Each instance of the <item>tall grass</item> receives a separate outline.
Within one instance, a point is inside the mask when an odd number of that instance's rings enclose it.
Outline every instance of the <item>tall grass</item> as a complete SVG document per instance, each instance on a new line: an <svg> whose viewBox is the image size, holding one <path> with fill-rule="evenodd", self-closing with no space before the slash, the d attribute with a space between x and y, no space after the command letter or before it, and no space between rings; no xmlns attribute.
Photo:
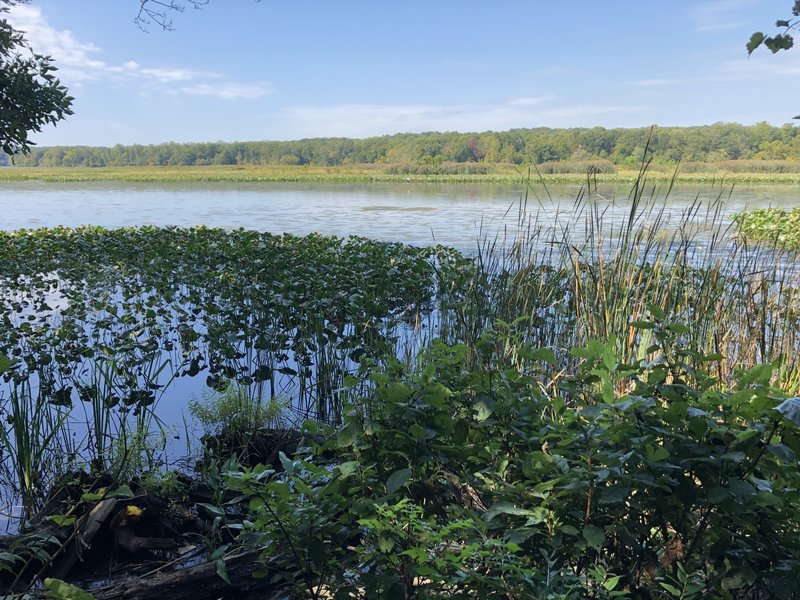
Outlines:
<svg viewBox="0 0 800 600"><path fill-rule="evenodd" d="M800 390L800 340L798 336L800 273L792 253L771 247L750 245L738 239L723 209L729 190L722 190L710 197L697 197L689 207L676 214L668 205L672 182L661 187L649 184L643 168L625 201L611 201L595 194L590 180L577 196L571 214L563 216L550 208L545 186L543 198L533 197L538 190L533 184L517 208L516 221L499 236L483 239L473 264L450 261L439 272L441 336L448 341L475 345L481 334L499 320L513 324L521 338L537 347L550 348L558 359L551 371L552 378L575 367L575 360L567 350L594 340L612 341L626 363L655 358L650 353L654 330L667 325L679 333L694 354L686 360L722 355L718 376L731 382L735 370L765 362L780 361L780 384L792 390ZM628 211L623 220L613 213L623 207Z"/></svg>

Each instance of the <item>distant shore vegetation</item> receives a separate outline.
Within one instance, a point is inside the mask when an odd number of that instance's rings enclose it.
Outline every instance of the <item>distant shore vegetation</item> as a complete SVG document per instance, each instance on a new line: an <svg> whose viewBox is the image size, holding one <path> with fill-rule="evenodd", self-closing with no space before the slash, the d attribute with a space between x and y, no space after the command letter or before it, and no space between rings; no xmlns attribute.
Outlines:
<svg viewBox="0 0 800 600"><path fill-rule="evenodd" d="M538 165L543 175L593 171L604 175L637 168L646 148L654 166L671 167L680 164L682 173L739 172L773 174L800 173L800 128L790 124L776 127L764 122L753 125L719 123L707 126L621 129L589 128L557 129L544 128L514 129L502 132L397 134L361 139L339 138L320 138L291 141L218 142L200 143L166 143L154 145L116 145L112 147L64 146L33 148L28 155L14 157L14 164L21 167L80 167L277 166L340 167L377 165L385 175L409 176L452 175L489 176L523 165ZM12 164L10 158L0 153L0 165Z"/></svg>
<svg viewBox="0 0 800 600"><path fill-rule="evenodd" d="M367 164L324 167L313 166L247 165L172 166L66 167L18 167L0 168L0 183L34 181L47 183L121 181L135 183L315 183L367 184L372 183L397 184L450 184L527 185L533 180L554 184L575 185L597 184L628 185L637 178L638 171L630 168L601 171L592 169L593 163L566 161L549 165L483 165L479 163L443 163L436 168L422 168L418 165L408 164L387 165ZM648 176L650 180L673 181L684 184L759 185L794 185L800 183L800 161L764 161L763 166L756 161L737 161L743 164L715 163L696 163L698 168L688 165L658 165L649 167Z"/></svg>

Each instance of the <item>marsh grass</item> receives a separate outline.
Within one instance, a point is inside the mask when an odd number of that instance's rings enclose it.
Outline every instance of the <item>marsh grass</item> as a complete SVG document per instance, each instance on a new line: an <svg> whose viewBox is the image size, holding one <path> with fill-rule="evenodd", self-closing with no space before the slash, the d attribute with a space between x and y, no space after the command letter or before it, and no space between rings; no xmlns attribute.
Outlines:
<svg viewBox="0 0 800 600"><path fill-rule="evenodd" d="M779 384L794 391L798 390L798 291L800 275L792 252L741 241L725 215L724 203L731 189L721 189L709 198L698 198L679 214L670 210L669 197L674 181L659 186L648 182L644 167L625 200L617 204L594 194L591 179L577 196L571 215L561 215L550 209L544 182L534 182L517 208L516 222L500 236L483 239L473 263L450 261L440 273L441 336L451 343L464 342L471 347L498 321L513 324L520 341L551 350L557 358L549 375L552 379L575 368L577 362L567 351L592 340L613 341L616 355L629 364L655 359L651 351L653 322L665 322L680 332L686 347L694 354L686 360L702 361L720 355L718 375L725 383L732 381L734 371L767 362L779 362ZM622 205L628 212L622 219L611 213ZM451 292L454 280L461 282L458 293Z"/></svg>
<svg viewBox="0 0 800 600"><path fill-rule="evenodd" d="M79 168L53 167L5 167L0 170L0 182L38 181L51 183L105 181L150 182L180 183L187 182L294 182L365 183L374 182L397 183L469 183L518 184L525 179L520 173L520 166L507 164L459 163L451 168L432 165L393 165L369 164L335 167L289 166L268 165L248 166L115 167ZM681 169L677 179L679 183L714 184L721 182L743 184L794 184L800 182L800 163L793 161L782 161L770 168L764 167L772 161L730 161L736 164L720 163L703 163L702 168L691 165ZM543 179L549 183L580 183L585 181L588 162L576 161L563 163L545 163L539 168ZM600 168L596 175L598 183L630 184L636 181L638 174L636 169L616 167L612 173L603 161L593 161L592 165ZM648 176L650 180L668 182L675 176L674 165L650 165ZM739 162L751 165L743 170Z"/></svg>

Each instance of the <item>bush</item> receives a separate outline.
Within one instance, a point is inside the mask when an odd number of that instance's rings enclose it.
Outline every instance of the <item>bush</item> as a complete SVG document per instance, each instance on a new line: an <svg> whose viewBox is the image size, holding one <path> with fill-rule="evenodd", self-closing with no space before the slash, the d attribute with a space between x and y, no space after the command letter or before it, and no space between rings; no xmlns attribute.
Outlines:
<svg viewBox="0 0 800 600"><path fill-rule="evenodd" d="M587 598L794 597L800 562L800 475L796 455L800 448L800 399L786 398L769 384L774 365L761 365L740 374L734 389L723 389L710 372L720 356L701 356L683 349L679 341L686 327L645 320L635 326L652 334L654 343L646 360L630 365L617 360L611 345L595 342L571 352L583 361L578 373L557 386L541 379L542 365L555 359L549 350L535 350L519 342L512 325L502 324L472 347L435 343L413 373L398 365L370 376L373 394L353 410L336 437L303 460L283 458L284 473L276 474L261 467L232 475L229 485L249 497L252 516L242 538L264 545L276 580L318 598L323 591L335 591L335 597L468 597Z"/></svg>
<svg viewBox="0 0 800 600"><path fill-rule="evenodd" d="M617 171L616 167L612 162L602 159L594 160L575 160L553 161L543 163L537 166L538 170L542 174L613 174Z"/></svg>

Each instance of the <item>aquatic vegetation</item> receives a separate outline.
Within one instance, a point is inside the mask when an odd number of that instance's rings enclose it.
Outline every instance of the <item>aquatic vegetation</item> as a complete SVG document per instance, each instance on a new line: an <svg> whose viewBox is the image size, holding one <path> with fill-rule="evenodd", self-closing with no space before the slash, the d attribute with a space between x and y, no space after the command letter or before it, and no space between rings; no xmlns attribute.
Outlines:
<svg viewBox="0 0 800 600"><path fill-rule="evenodd" d="M435 251L353 238L345 240L320 236L280 236L241 230L145 228L112 230L85 228L10 232L0 235L0 300L4 317L0 334L5 379L11 392L3 406L10 422L30 424L33 416L53 426L32 428L48 443L71 427L76 434L77 456L101 469L118 460L111 458L110 443L115 438L136 440L162 425L155 410L174 378L203 375L209 387L221 389L231 380L252 399L292 398L291 411L300 416L335 421L341 418L344 378L366 361L376 361L390 353L410 317L429 310L433 283L431 258ZM30 445L22 434L31 428L22 425L9 430L3 440L16 454L27 453ZM16 482L25 490L33 485L26 476Z"/></svg>
<svg viewBox="0 0 800 600"><path fill-rule="evenodd" d="M527 199L521 204L516 225L509 227L505 238L485 239L472 263L465 258L442 263L439 297L441 338L452 343L466 342L470 348L498 321L506 322L520 341L551 350L558 359L541 384L550 386L577 366L567 349L596 340L612 341L620 357L629 364L653 358L650 353L654 332L635 325L651 317L664 318L682 331L684 344L700 355L722 356L717 375L723 383L732 381L737 370L780 359L779 382L789 390L800 391L800 274L793 252L738 240L735 229L723 218L724 190L709 198L702 198L678 213L669 210L669 187L662 193L642 180L633 187L624 220L608 215L609 205L592 200L588 192L575 200L573 211L563 217L529 205ZM517 348L511 344L506 351L512 356Z"/></svg>
<svg viewBox="0 0 800 600"><path fill-rule="evenodd" d="M722 218L724 193L698 200L680 213L669 208L669 193L646 183L642 171L631 191L621 220L586 187L567 216L552 213L544 200L523 198L502 234L484 238L473 256L442 247L419 248L358 238L306 237L204 228L58 229L0 233L0 408L6 421L0 433L4 482L19 489L31 513L50 483L73 462L119 478L149 470L155 487L175 487L158 469L152 438L167 439L161 409L182 377L200 378L209 393L189 406L208 433L218 437L203 470L212 500L200 504L214 518L208 538L217 572L227 576L225 560L244 550L258 554L276 592L323 597L325 590L402 597L448 589L454 595L554 597L791 597L799 564L797 455L800 450L800 273L793 253L780 246L752 243ZM248 434L279 442L286 422L298 427L288 445L275 445L265 460ZM234 492L239 521L229 522L224 492ZM9 554L0 567L15 572Z"/></svg>
<svg viewBox="0 0 800 600"><path fill-rule="evenodd" d="M738 226L740 235L745 239L755 242L767 242L782 248L800 249L800 209L796 208L792 209L765 208L748 211L735 216L735 221Z"/></svg>
<svg viewBox="0 0 800 600"><path fill-rule="evenodd" d="M237 182L241 183L264 182L305 182L356 183L373 182L396 183L463 183L518 184L526 180L529 167L510 165L488 165L478 162L476 167L460 165L451 169L437 165L369 164L333 167L310 166L244 165L116 167L73 168L61 167L5 167L0 170L0 181L39 181L51 183L106 181L149 182ZM800 182L796 161L790 162L788 167L764 170L765 161L733 161L738 164L714 163L681 167L677 180L682 183L717 183L721 181L742 184L795 184ZM549 183L585 183L586 169L591 164L581 161L555 165L544 164L539 172L543 180ZM610 172L600 164L594 175L598 182L631 184L636 181L639 172L634 168L617 168L616 172ZM669 164L651 166L648 175L652 180L669 181L675 177L675 165ZM752 166L740 171L738 162L747 162Z"/></svg>

